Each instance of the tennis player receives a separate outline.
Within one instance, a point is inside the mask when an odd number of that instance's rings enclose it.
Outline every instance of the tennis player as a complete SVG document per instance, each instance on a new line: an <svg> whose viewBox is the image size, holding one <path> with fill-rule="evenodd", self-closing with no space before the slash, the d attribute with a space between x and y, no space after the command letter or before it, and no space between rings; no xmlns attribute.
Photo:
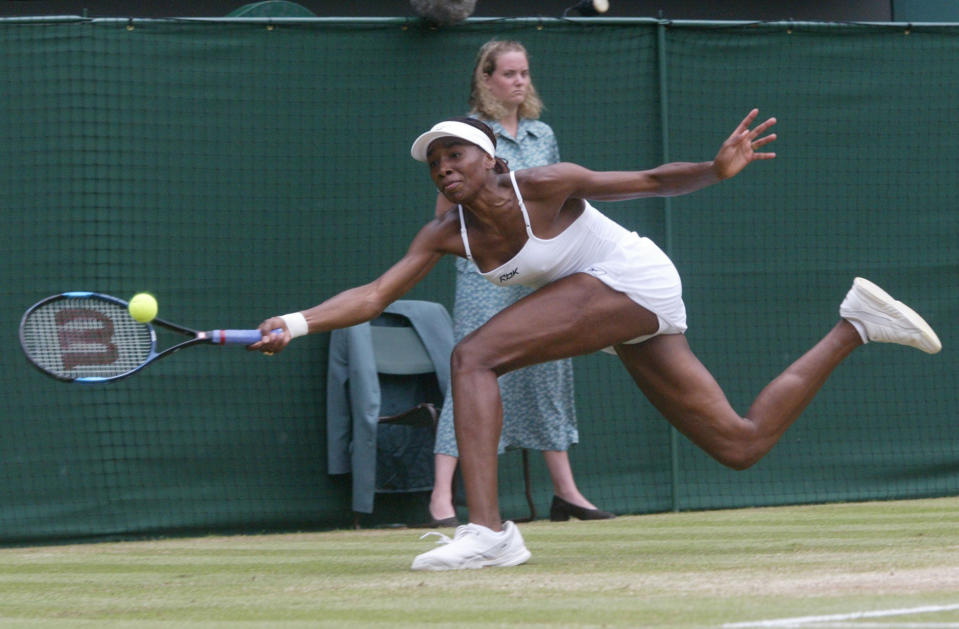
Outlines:
<svg viewBox="0 0 959 629"><path fill-rule="evenodd" d="M498 503L497 446L503 417L496 378L523 366L607 349L616 353L643 393L671 424L720 463L735 469L747 469L767 453L815 396L834 369L855 349L870 341L897 343L934 353L942 349L937 335L918 314L867 280L856 278L840 306L840 319L817 343L763 389L743 417L733 409L715 379L691 351L684 333L687 327L679 274L667 256L650 240L620 226L592 207L586 199L609 201L690 193L734 176L754 161L773 159L776 153L759 151L775 139L773 117L753 127L759 110L750 111L711 160L697 163L675 162L638 172L596 172L569 162L511 172L495 155L495 136L485 124L467 117L442 121L416 139L411 148L413 158L427 163L433 183L455 206L422 228L403 257L375 281L345 291L305 311L267 319L259 326L264 338L249 348L265 352L280 352L294 337L368 322L419 282L446 253L470 259L488 280L499 285L525 284L539 289L504 310L457 344L452 355L452 383L456 434L470 523L457 527L453 540L442 535L438 546L414 558L413 570L442 570L519 565L531 556L516 525L501 520Z"/></svg>
<svg viewBox="0 0 959 629"><path fill-rule="evenodd" d="M518 448L541 451L554 489L550 510L550 519L563 520L571 516L579 519L598 520L616 517L613 513L598 508L581 491L576 482L568 450L579 438L575 400L572 358L546 362L513 371L498 379L503 408L503 420L499 449ZM489 126L496 137L497 156L505 159L510 167L517 170L560 162L560 152L554 130L539 118L543 105L533 83L527 50L520 42L494 39L487 42L479 49L472 73L469 116L479 119ZM505 308L531 293L535 289L522 285L498 286L487 281L472 262L458 257L456 264L454 301L452 310L454 338L460 340ZM447 393L437 424L435 444L434 484L427 511L432 529L459 525L453 501L453 483L458 454L454 425L452 396ZM451 208L450 202L440 193L437 198L436 211L439 217Z"/></svg>

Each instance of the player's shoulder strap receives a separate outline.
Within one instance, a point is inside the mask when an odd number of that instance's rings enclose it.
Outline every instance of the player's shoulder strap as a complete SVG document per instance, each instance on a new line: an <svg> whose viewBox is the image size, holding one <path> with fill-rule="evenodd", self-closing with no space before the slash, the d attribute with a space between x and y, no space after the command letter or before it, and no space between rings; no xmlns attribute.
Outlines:
<svg viewBox="0 0 959 629"><path fill-rule="evenodd" d="M470 248L467 231L462 205L460 203L457 207L458 209L460 224L460 232L464 247L467 260L473 261Z"/></svg>

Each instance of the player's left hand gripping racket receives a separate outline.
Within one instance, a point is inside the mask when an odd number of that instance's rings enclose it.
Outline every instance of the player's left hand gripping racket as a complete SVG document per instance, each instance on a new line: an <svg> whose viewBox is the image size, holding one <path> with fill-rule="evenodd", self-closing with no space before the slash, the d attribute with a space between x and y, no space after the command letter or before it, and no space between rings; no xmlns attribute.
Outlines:
<svg viewBox="0 0 959 629"><path fill-rule="evenodd" d="M151 363L186 347L201 344L222 344L247 345L260 341L263 335L257 329L197 331L159 319L150 322L191 338L158 352L156 331L150 323L139 323L132 318L127 309L128 303L118 298L92 292L67 292L48 297L29 308L22 317L19 333L21 346L29 360L45 374L62 381L84 383L100 383L118 380L136 373Z"/></svg>

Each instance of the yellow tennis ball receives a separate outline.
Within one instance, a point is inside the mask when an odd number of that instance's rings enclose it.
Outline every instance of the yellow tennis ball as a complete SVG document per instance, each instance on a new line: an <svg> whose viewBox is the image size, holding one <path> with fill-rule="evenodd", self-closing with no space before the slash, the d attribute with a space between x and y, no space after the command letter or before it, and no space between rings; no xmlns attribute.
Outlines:
<svg viewBox="0 0 959 629"><path fill-rule="evenodd" d="M147 293L137 293L130 301L128 305L129 312L133 319L139 322L144 323L151 321L157 316L158 306L156 299L151 295Z"/></svg>

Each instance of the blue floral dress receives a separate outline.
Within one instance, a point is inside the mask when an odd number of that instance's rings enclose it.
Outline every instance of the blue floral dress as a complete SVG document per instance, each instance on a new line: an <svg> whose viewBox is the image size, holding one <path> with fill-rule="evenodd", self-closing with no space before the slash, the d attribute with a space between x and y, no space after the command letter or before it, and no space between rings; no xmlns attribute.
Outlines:
<svg viewBox="0 0 959 629"><path fill-rule="evenodd" d="M517 370L500 377L499 381L504 412L502 433L499 446L500 453L509 448L564 451L579 440L575 410L572 359L562 359ZM533 291L522 286L500 287L492 284L481 276L472 262L457 257L455 297L453 310L454 336L457 342L482 325L495 314ZM559 162L558 146L553 130L546 124L538 120L520 119L516 138L510 136L499 122L484 120L497 135L497 156L506 159L510 168L516 170ZM453 421L452 393L447 392L438 424L435 453L458 457Z"/></svg>

